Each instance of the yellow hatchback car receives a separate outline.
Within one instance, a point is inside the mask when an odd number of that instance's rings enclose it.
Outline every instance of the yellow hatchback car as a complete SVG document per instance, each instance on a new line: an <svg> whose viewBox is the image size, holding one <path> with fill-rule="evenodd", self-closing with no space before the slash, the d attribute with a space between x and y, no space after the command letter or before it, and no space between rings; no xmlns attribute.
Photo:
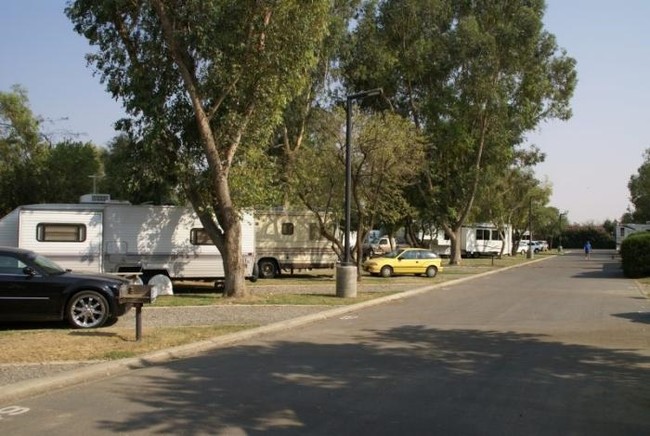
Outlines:
<svg viewBox="0 0 650 436"><path fill-rule="evenodd" d="M371 258L363 263L363 270L373 275L380 275L383 277L389 277L393 275L406 274L411 274L420 275L425 274L429 277L435 277L439 271L443 270L440 257L431 251L426 249L412 248L405 248L396 250L379 257Z"/></svg>

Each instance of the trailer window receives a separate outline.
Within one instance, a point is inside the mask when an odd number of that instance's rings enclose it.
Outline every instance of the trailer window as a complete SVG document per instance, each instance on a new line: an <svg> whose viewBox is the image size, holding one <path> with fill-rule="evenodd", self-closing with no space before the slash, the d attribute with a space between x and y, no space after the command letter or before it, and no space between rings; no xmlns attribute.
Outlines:
<svg viewBox="0 0 650 436"><path fill-rule="evenodd" d="M501 235L498 230L492 230L492 235L491 240L495 240L496 241L501 240Z"/></svg>
<svg viewBox="0 0 650 436"><path fill-rule="evenodd" d="M40 223L36 227L36 239L40 242L84 242L86 239L86 226L82 224L41 223Z"/></svg>
<svg viewBox="0 0 650 436"><path fill-rule="evenodd" d="M192 245L214 245L207 232L202 228L193 228L190 232L190 241Z"/></svg>
<svg viewBox="0 0 650 436"><path fill-rule="evenodd" d="M477 229L476 232L476 240L489 240L490 238L490 230L488 229Z"/></svg>
<svg viewBox="0 0 650 436"><path fill-rule="evenodd" d="M294 224L292 223L282 223L282 227L281 232L282 230L282 235L293 235L294 233Z"/></svg>

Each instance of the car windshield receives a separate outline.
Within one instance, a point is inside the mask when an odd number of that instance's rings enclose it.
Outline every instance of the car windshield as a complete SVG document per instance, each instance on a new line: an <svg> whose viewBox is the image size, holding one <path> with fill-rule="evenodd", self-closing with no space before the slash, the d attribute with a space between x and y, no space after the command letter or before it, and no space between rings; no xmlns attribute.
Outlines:
<svg viewBox="0 0 650 436"><path fill-rule="evenodd" d="M405 251L402 249L397 249L399 250L395 250L383 255L382 257L387 258L396 258Z"/></svg>
<svg viewBox="0 0 650 436"><path fill-rule="evenodd" d="M45 257L40 255L36 255L33 259L34 263L39 267L44 270L49 274L54 275L64 274L67 271L61 267L57 264L51 260Z"/></svg>

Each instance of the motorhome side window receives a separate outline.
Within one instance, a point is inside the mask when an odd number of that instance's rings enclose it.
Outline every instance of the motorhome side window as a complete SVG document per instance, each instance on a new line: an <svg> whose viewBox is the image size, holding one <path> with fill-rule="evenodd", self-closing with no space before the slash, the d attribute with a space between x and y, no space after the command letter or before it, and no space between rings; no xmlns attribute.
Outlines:
<svg viewBox="0 0 650 436"><path fill-rule="evenodd" d="M282 227L281 232L282 230L282 235L293 235L294 233L294 224L292 223L282 223Z"/></svg>
<svg viewBox="0 0 650 436"><path fill-rule="evenodd" d="M86 226L82 224L41 223L40 223L36 226L36 239L40 242L84 242L86 239Z"/></svg>
<svg viewBox="0 0 650 436"><path fill-rule="evenodd" d="M191 244L196 245L214 245L207 232L202 228L193 228L190 232L190 240Z"/></svg>
<svg viewBox="0 0 650 436"><path fill-rule="evenodd" d="M490 238L490 230L488 229L477 229L476 232L476 240L489 240Z"/></svg>

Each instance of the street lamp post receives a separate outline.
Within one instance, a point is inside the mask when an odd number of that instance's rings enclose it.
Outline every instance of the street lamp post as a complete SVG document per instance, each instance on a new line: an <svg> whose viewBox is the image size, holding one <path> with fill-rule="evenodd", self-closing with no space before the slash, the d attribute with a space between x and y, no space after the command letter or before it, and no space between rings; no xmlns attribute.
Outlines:
<svg viewBox="0 0 650 436"><path fill-rule="evenodd" d="M532 242L533 242L532 218L532 196L529 201L528 225L529 235L529 240L527 256L528 259L532 259L534 257L533 246Z"/></svg>
<svg viewBox="0 0 650 436"><path fill-rule="evenodd" d="M558 232L559 230L558 239L558 252L562 254L563 249L562 244L562 220L563 216L566 216L568 212L567 211L559 213Z"/></svg>
<svg viewBox="0 0 650 436"><path fill-rule="evenodd" d="M359 100L367 97L381 95L383 91L381 88L375 88L346 96L346 131L345 154L345 192L344 215L345 220L344 231L344 258L342 263L337 266L336 283L336 292L338 297L356 297L356 293L357 268L351 260L351 250L350 237L352 176L351 161L352 116L352 105L355 100Z"/></svg>

